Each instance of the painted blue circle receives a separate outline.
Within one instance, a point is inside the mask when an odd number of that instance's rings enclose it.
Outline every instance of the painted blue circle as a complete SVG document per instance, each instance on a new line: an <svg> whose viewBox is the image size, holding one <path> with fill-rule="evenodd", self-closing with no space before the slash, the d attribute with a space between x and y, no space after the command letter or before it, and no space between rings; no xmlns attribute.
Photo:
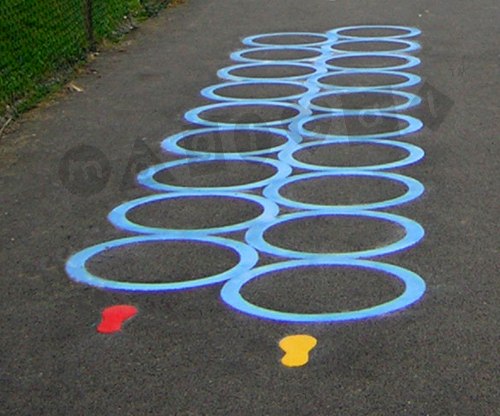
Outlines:
<svg viewBox="0 0 500 416"><path fill-rule="evenodd" d="M219 78L234 81L263 80L261 79L274 80L303 80L317 74L326 73L326 68L322 65L298 62L263 62L261 63L253 63L239 64L224 68L218 71L217 74ZM297 67L309 69L313 71L305 74L286 76L279 75L274 77L249 77L233 75L231 72L235 70L262 67L268 67L270 66Z"/></svg>
<svg viewBox="0 0 500 416"><path fill-rule="evenodd" d="M340 170L342 171L316 172L297 175L275 181L270 184L264 189L263 194L265 197L281 205L296 209L309 210L324 210L331 212L338 210L345 212L347 211L370 210L388 208L410 202L422 195L425 189L421 182L410 177L393 173L356 170ZM369 203L364 203L348 205L323 205L303 202L290 199L283 196L279 192L286 186L297 182L326 177L367 177L379 179L384 179L400 183L407 187L407 191L402 195L391 199Z"/></svg>
<svg viewBox="0 0 500 416"><path fill-rule="evenodd" d="M397 137L413 133L422 128L423 124L419 119L409 116L401 114L381 112L378 113L359 111L347 114L339 113L335 113L315 115L301 118L297 120L290 125L290 129L297 134L307 137L324 140L325 139L334 140L369 139L379 139ZM406 122L408 125L399 130L379 133L360 135L343 135L318 133L313 131L308 130L304 127L307 123L332 118L362 117L363 116L375 116L385 118L395 119Z"/></svg>
<svg viewBox="0 0 500 416"><path fill-rule="evenodd" d="M176 235L180 237L199 236L224 233L242 230L260 222L265 222L273 220L279 214L279 208L275 203L268 199L255 195L245 193L233 192L211 192L210 194L194 192L175 192L177 193L155 194L129 201L118 206L111 211L108 216L109 221L118 228L127 231L143 234L167 234L171 236ZM262 209L262 213L256 217L240 223L211 228L197 229L170 229L158 227L153 227L141 225L134 222L127 218L127 213L136 208L153 203L170 199L189 198L196 198L217 197L229 199L231 198L249 201L259 205Z"/></svg>
<svg viewBox="0 0 500 416"><path fill-rule="evenodd" d="M276 152L286 148L295 143L302 142L302 137L296 135L289 131L275 128L259 128L243 126L232 127L228 126L204 128L192 130L187 130L173 136L167 138L160 144L163 150L185 156L211 157L215 155L221 155L232 157L262 155ZM241 152L206 152L187 149L181 146L183 140L196 135L201 134L227 132L237 132L240 131L252 131L280 136L285 139L284 143L270 148Z"/></svg>
<svg viewBox="0 0 500 416"><path fill-rule="evenodd" d="M317 259L287 261L264 266L251 270L240 276L227 281L222 288L221 297L226 304L244 313L261 318L292 323L339 322L366 319L383 315L400 310L418 301L425 294L426 286L424 280L415 273L403 268L390 264L378 262L352 259L338 260ZM372 270L389 274L404 283L405 289L401 295L390 301L371 307L363 309L343 312L323 313L291 313L264 308L251 303L243 298L241 291L244 285L256 279L263 278L267 274L284 271L295 268L318 267L326 267L330 266L353 267Z"/></svg>
<svg viewBox="0 0 500 416"><path fill-rule="evenodd" d="M342 54L359 53L371 52L369 51L353 51L338 49L335 47L338 45L360 43L379 42L383 42L397 44L405 44L406 46L402 48L393 50L383 51L385 53L408 53L417 51L421 49L420 45L416 42L402 39L398 38L375 38L369 39L358 38L354 39L341 40L331 44L323 46L324 50L331 52Z"/></svg>
<svg viewBox="0 0 500 416"><path fill-rule="evenodd" d="M308 93L318 92L319 88L311 85L307 85L303 83L291 81L262 79L262 80L245 81L237 82L228 82L215 85L206 88L201 91L201 94L206 98L217 101L243 101L247 103L255 101L262 101L264 98L242 98L225 96L218 94L218 90L223 88L230 87L262 85L266 85L270 86L275 85L285 85L299 87L304 90L304 92L281 97L277 97L265 98L265 101L279 101L296 100Z"/></svg>
<svg viewBox="0 0 500 416"><path fill-rule="evenodd" d="M278 32L276 33L271 33L255 35L247 37L242 40L242 43L249 46L256 46L260 47L273 46L287 47L308 46L319 46L323 45L332 41L332 37L328 36L323 33L305 32ZM320 37L324 39L324 40L316 42L309 42L294 44L276 44L260 42L259 43L259 39L267 37L284 37L286 36L305 36Z"/></svg>
<svg viewBox="0 0 500 416"><path fill-rule="evenodd" d="M282 102L261 100L254 100L256 101L242 102L226 102L210 104L205 106L198 107L185 113L185 119L189 122L205 126L217 127L220 126L234 126L232 127L243 126L257 127L276 126L283 125L289 123L294 120L310 114L310 111L299 105L286 102ZM212 121L201 118L200 114L204 112L216 109L236 107L241 107L244 106L275 107L279 107L296 110L297 114L289 118L277 120L252 123L229 123L218 121Z"/></svg>
<svg viewBox="0 0 500 416"><path fill-rule="evenodd" d="M332 90L339 90L376 89L399 89L408 88L417 85L421 82L421 78L417 75L411 73L394 71L378 70L360 70L362 71L346 69L340 71L330 72L312 76L305 82L312 86L316 86L322 89ZM329 77L341 76L344 75L382 75L404 77L406 80L397 84L386 84L370 86L347 86L327 84L320 81L323 79Z"/></svg>
<svg viewBox="0 0 500 416"><path fill-rule="evenodd" d="M210 285L222 282L250 270L258 262L258 255L254 249L243 243L218 237L201 236L197 237L182 237L163 234L159 235L137 236L109 241L89 247L71 256L66 265L66 273L75 281L104 289L137 292L157 292L181 290ZM222 273L207 277L179 282L157 283L144 283L116 281L97 276L87 270L86 263L93 257L111 249L136 244L155 242L175 241L173 240L206 243L213 244L236 252L240 259L237 265Z"/></svg>
<svg viewBox="0 0 500 416"><path fill-rule="evenodd" d="M368 88L367 89L345 90L331 90L320 93L308 93L300 99L299 104L306 108L310 108L314 111L327 112L341 112L344 114L352 113L357 114L361 111L367 114L371 112L379 112L400 111L408 109L418 105L421 103L421 98L414 94L402 91L389 90L385 89L377 89L375 90ZM351 95L354 94L374 94L389 95L403 97L406 101L401 104L394 104L386 107L378 108L354 109L329 107L325 107L315 104L314 105L314 100L335 95Z"/></svg>
<svg viewBox="0 0 500 416"><path fill-rule="evenodd" d="M275 256L294 259L311 259L315 258L328 259L364 258L385 255L406 249L414 245L422 239L424 235L424 230L420 224L408 218L397 215L384 212L374 211L335 211L317 210L287 214L280 217L277 217L275 221L264 224L259 224L250 228L247 232L245 237L248 244L260 251ZM387 221L398 225L405 229L405 236L399 240L388 245L371 249L352 252L320 253L297 251L291 250L272 245L265 240L264 235L270 228L287 222L298 220L305 218L323 217L325 216L352 216L365 218L373 218L378 220Z"/></svg>
<svg viewBox="0 0 500 416"><path fill-rule="evenodd" d="M420 147L404 142L392 140L383 140L349 139L349 141L341 140L337 141L333 140L325 142L311 142L294 146L288 146L281 151L278 155L279 159L290 166L301 169L325 172L349 170L354 169L359 171L370 170L380 170L400 168L414 163L420 160L424 157L425 153ZM395 147L402 149L408 152L408 156L397 161L376 165L340 167L320 165L315 165L303 162L295 158L295 153L305 149L318 147L321 151L321 146L329 146L337 144L344 144L347 143L354 143Z"/></svg>
<svg viewBox="0 0 500 416"><path fill-rule="evenodd" d="M392 25L358 25L356 26L349 26L345 27L337 28L328 32L328 35L337 37L340 39L371 39L375 40L386 39L399 39L415 37L421 34L421 30L417 28L411 27L400 26ZM402 34L397 35L381 36L369 36L365 37L361 36L349 35L342 34L342 32L350 30L364 30L366 29L399 30L407 32Z"/></svg>
<svg viewBox="0 0 500 416"><path fill-rule="evenodd" d="M317 62L323 65L329 70L355 70L360 72L377 70L392 71L398 71L415 67L421 63L420 59L410 55L379 52L374 52L370 53L364 52L358 53L345 53L323 58ZM359 57L363 58L370 57L377 57L396 58L405 60L405 63L396 65L379 67L371 67L367 68L359 67L350 67L333 65L330 62L341 59L346 59L357 58Z"/></svg>
<svg viewBox="0 0 500 416"><path fill-rule="evenodd" d="M163 163L149 167L137 175L137 181L142 185L150 189L160 191L197 192L205 194L213 192L236 191L248 190L262 187L275 180L283 178L291 174L292 168L288 165L280 161L269 158L249 157L229 157L225 155L209 157L208 158L184 159ZM201 187L197 188L191 186L187 187L171 185L156 181L154 177L159 172L175 167L198 163L215 162L213 161L236 162L251 162L264 165L270 165L276 169L276 173L265 179L250 183L229 186L211 187Z"/></svg>
<svg viewBox="0 0 500 416"><path fill-rule="evenodd" d="M238 62L295 62L314 61L323 56L321 49L308 47L304 46L289 46L285 47L275 46L268 46L264 47L256 47L237 51L232 53L230 56L231 59ZM317 55L310 57L303 58L283 59L259 59L246 57L245 54L257 52L262 52L279 51L277 50L296 51L302 51L315 52Z"/></svg>

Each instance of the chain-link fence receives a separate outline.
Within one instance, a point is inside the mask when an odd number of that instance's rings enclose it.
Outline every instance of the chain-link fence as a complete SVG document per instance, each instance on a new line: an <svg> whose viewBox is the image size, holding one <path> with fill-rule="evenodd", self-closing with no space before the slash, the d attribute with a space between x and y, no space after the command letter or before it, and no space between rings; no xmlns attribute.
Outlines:
<svg viewBox="0 0 500 416"><path fill-rule="evenodd" d="M45 94L61 81L61 73L73 67L75 63L84 59L87 52L92 49L97 42L104 38L119 34L125 28L131 28L131 16L149 15L153 14L170 0L0 0L0 117L8 108L22 110Z"/></svg>

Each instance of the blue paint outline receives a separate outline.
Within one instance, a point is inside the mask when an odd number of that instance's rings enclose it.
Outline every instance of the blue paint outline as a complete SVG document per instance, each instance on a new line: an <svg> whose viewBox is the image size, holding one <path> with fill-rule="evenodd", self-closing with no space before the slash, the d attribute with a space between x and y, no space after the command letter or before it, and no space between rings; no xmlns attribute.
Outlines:
<svg viewBox="0 0 500 416"><path fill-rule="evenodd" d="M263 195L273 201L283 206L296 209L305 210L325 210L329 212L338 211L347 212L345 211L373 210L389 208L407 203L413 201L424 193L425 189L422 183L413 178L395 173L354 170L346 170L325 172L317 172L307 173L288 177L273 182L264 188ZM368 203L362 203L347 205L323 205L303 202L290 199L283 196L280 192L284 187L299 182L314 179L325 178L328 177L366 177L380 179L384 179L402 184L408 189L403 195L387 200Z"/></svg>
<svg viewBox="0 0 500 416"><path fill-rule="evenodd" d="M411 55L380 52L373 52L369 53L365 52L360 52L358 53L346 53L325 57L319 61L321 65L324 65L327 70L355 70L361 72L371 70L400 71L416 67L422 63L420 59ZM371 67L367 68L359 67L350 67L333 65L327 62L342 59L361 58L365 58L367 57L373 57L396 58L406 60L406 63L397 65L380 67Z"/></svg>
<svg viewBox="0 0 500 416"><path fill-rule="evenodd" d="M362 70L360 71L352 69L346 69L333 72L329 72L316 75L309 78L305 83L327 90L349 90L370 89L374 90L383 89L398 89L409 88L414 86L420 84L422 80L420 76L407 72L399 71L373 70ZM339 75L371 75L369 74L394 76L398 76L406 78L406 81L396 84L386 84L370 86L347 86L327 84L320 82L321 78L332 77Z"/></svg>
<svg viewBox="0 0 500 416"><path fill-rule="evenodd" d="M204 88L200 94L206 98L216 101L233 102L243 101L247 103L255 101L260 101L264 100L269 101L280 101L297 100L309 93L313 93L318 91L319 87L295 81L277 80L263 79L259 81L255 80L251 81L227 82L214 85ZM216 91L223 88L230 87L248 86L257 85L263 85L261 84L274 85L286 85L299 87L305 90L303 93L281 97L251 98L246 98L230 97L217 94Z"/></svg>
<svg viewBox="0 0 500 416"><path fill-rule="evenodd" d="M143 234L167 234L172 236L176 235L180 237L189 236L204 236L239 231L261 222L265 222L272 221L279 213L279 208L276 203L263 197L246 193L236 192L213 192L201 195L197 192L175 192L164 194L155 194L133 200L128 201L114 208L108 215L108 219L116 228L123 230ZM153 227L141 225L132 221L127 217L127 213L142 206L171 199L188 198L206 198L209 197L217 197L229 199L238 199L248 201L258 205L262 208L262 212L256 217L246 221L230 225L200 229L172 229L157 227Z"/></svg>
<svg viewBox="0 0 500 416"><path fill-rule="evenodd" d="M281 101L274 101L270 102L265 100L257 100L248 102L236 101L215 103L195 108L186 112L185 115L185 120L194 124L211 127L224 126L231 126L235 127L240 126L263 127L280 126L285 125L292 122L292 121L305 116L311 113L309 110L299 105ZM204 112L229 107L242 107L245 106L268 107L281 107L296 110L297 114L291 117L284 119L253 123L229 123L218 121L214 121L206 120L200 117L200 114Z"/></svg>
<svg viewBox="0 0 500 416"><path fill-rule="evenodd" d="M245 235L245 239L247 243L259 251L275 256L284 258L309 260L317 258L326 259L345 259L375 257L394 253L408 248L418 243L424 236L425 232L420 224L408 218L393 214L377 211L363 211L318 210L312 211L298 212L277 217L275 221L264 224L259 224L249 229ZM330 253L299 252L272 245L264 239L264 234L272 227L288 222L307 218L320 217L322 216L351 216L373 218L393 223L405 229L405 236L395 242L382 247L378 247L371 249L352 252Z"/></svg>
<svg viewBox="0 0 500 416"><path fill-rule="evenodd" d="M162 141L161 146L162 150L183 156L194 157L211 157L219 155L228 157L247 156L255 156L278 152L294 144L302 142L302 137L294 134L288 130L268 127L264 128L260 128L245 126L240 126L236 127L230 126L221 126L219 127L213 127L187 130L167 138ZM277 146L264 149L248 151L234 152L207 152L188 149L180 146L179 142L187 138L200 134L227 132L235 132L238 131L252 131L271 134L285 138L285 142Z"/></svg>
<svg viewBox="0 0 500 416"><path fill-rule="evenodd" d="M247 63L234 65L220 69L217 73L218 77L225 80L235 81L239 81L272 80L304 80L314 75L325 73L327 72L325 67L302 62L285 62L277 61L275 62ZM287 76L265 77L248 77L232 75L230 71L241 69L260 67L265 67L268 66L293 66L311 69L313 71L307 74Z"/></svg>
<svg viewBox="0 0 500 416"><path fill-rule="evenodd" d="M262 47L271 46L292 47L301 46L321 46L325 44L330 43L336 39L336 37L330 36L324 33L306 32L278 32L272 33L260 34L246 37L242 41L242 43L248 46ZM289 44L274 44L264 43L258 42L258 39L265 37L280 37L291 36L311 36L322 37L325 39L322 41L309 43Z"/></svg>
<svg viewBox="0 0 500 416"><path fill-rule="evenodd" d="M358 112L340 113L331 113L308 116L294 121L290 126L290 130L299 135L311 138L325 140L334 140L369 139L384 139L403 136L416 132L423 127L422 121L414 117L396 113L380 112L376 113L372 112L365 113L363 110ZM391 118L401 120L407 122L408 126L396 131L359 135L339 135L319 133L305 129L304 125L311 122L328 118L335 118L356 117L358 116L366 116Z"/></svg>
<svg viewBox="0 0 500 416"><path fill-rule="evenodd" d="M237 191L249 190L262 187L275 180L283 178L290 175L292 171L291 167L281 161L267 158L251 157L228 157L226 155L207 158L194 158L182 159L163 163L152 166L140 172L137 176L138 183L150 189L158 191L196 192L200 194L206 194L212 192ZM276 169L276 173L270 177L251 183L220 187L185 187L165 184L155 180L154 176L160 172L172 168L197 163L207 163L216 161L251 162L266 165L270 165Z"/></svg>
<svg viewBox="0 0 500 416"><path fill-rule="evenodd" d="M327 32L327 35L334 37L340 40L347 39L357 39L355 40L364 39L404 39L416 37L421 34L421 30L417 28L413 27L409 27L393 25L357 25L351 26L342 27L331 30ZM400 30L408 32L403 34L398 35L380 36L368 36L368 37L348 35L343 35L339 32L350 30L364 30L367 29L379 29Z"/></svg>
<svg viewBox="0 0 500 416"><path fill-rule="evenodd" d="M390 264L364 260L351 259L337 260L326 260L317 258L308 260L297 260L278 263L260 267L247 272L242 276L227 281L221 289L221 298L226 304L239 311L257 317L277 321L293 323L337 322L352 321L376 317L400 310L418 301L425 293L426 285L423 279L415 273L401 267ZM405 286L404 292L399 296L388 302L364 309L344 312L322 313L309 314L305 313L292 313L273 310L255 305L244 299L240 292L244 285L267 274L294 268L318 267L319 266L336 266L353 267L383 272L403 282Z"/></svg>
<svg viewBox="0 0 500 416"><path fill-rule="evenodd" d="M240 62L313 62L324 56L324 54L322 50L318 48L302 46L297 46L293 47L289 46L285 47L275 46L268 46L264 47L255 47L241 50L231 53L230 57L233 61ZM250 58L243 56L248 53L261 52L279 51L277 50L294 51L309 51L314 52L318 54L312 57L305 58L285 59L262 59Z"/></svg>
<svg viewBox="0 0 500 416"><path fill-rule="evenodd" d="M158 292L171 291L195 288L219 283L250 270L258 262L258 254L254 249L243 243L219 237L187 237L171 236L164 234L160 235L139 236L123 238L102 243L89 247L71 256L66 265L66 272L73 281L104 289L133 292ZM234 267L222 273L207 277L179 282L157 283L145 283L114 281L97 276L89 272L86 267L87 260L110 249L139 243L174 241L194 241L204 243L210 243L236 252L241 260Z"/></svg>
<svg viewBox="0 0 500 416"><path fill-rule="evenodd" d="M383 37L379 38L376 37L372 38L365 38L347 39L338 41L330 45L326 45L322 47L324 51L331 52L342 54L359 53L372 52L376 51L358 51L360 50L353 51L338 49L335 48L335 46L344 44L363 43L377 42L398 43L402 43L407 45L405 48L393 50L383 51L378 51L376 52L392 53L396 54L405 53L410 53L419 51L421 47L419 43L414 41L410 41L403 38L385 38Z"/></svg>
<svg viewBox="0 0 500 416"><path fill-rule="evenodd" d="M420 161L425 155L424 150L417 146L404 142L393 140L387 140L375 139L371 140L363 139L351 139L349 140L333 140L318 142L311 142L293 147L289 146L282 150L278 155L279 159L284 162L295 168L316 171L327 172L332 171L355 170L368 170L366 171L393 169L405 167ZM341 145L347 143L355 143L373 145L379 145L399 148L408 152L408 156L402 159L392 162L377 165L355 166L337 166L315 165L303 162L293 157L296 152L313 147L329 146L337 144Z"/></svg>
<svg viewBox="0 0 500 416"><path fill-rule="evenodd" d="M347 90L330 90L320 93L308 93L299 100L299 104L306 108L320 112L341 112L344 114L357 114L361 111L365 114L383 112L394 112L406 110L412 108L421 104L421 98L415 94L402 91L389 90L385 89L379 89L375 90L370 88L365 89ZM405 98L406 102L399 104L395 104L391 106L379 108L366 108L362 109L326 107L314 104L313 100L334 95L353 95L355 94L377 94L397 96Z"/></svg>

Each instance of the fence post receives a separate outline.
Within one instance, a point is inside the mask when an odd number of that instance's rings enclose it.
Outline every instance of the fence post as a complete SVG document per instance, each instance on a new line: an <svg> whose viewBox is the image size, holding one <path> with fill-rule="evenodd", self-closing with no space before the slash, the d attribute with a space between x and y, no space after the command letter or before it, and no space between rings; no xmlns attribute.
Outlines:
<svg viewBox="0 0 500 416"><path fill-rule="evenodd" d="M93 23L93 0L84 0L85 4L85 13L84 11L85 19L85 27L88 46L90 51L95 51L95 41Z"/></svg>

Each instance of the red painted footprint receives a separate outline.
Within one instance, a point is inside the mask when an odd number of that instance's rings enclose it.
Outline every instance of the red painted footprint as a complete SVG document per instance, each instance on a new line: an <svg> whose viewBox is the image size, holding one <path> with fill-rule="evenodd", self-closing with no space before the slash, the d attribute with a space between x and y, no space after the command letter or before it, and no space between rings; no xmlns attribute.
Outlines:
<svg viewBox="0 0 500 416"><path fill-rule="evenodd" d="M133 306L129 305L116 305L109 307L105 308L102 312L102 319L97 328L97 332L105 334L114 333L119 331L122 329L122 325L128 320L135 316L138 312L137 308Z"/></svg>

